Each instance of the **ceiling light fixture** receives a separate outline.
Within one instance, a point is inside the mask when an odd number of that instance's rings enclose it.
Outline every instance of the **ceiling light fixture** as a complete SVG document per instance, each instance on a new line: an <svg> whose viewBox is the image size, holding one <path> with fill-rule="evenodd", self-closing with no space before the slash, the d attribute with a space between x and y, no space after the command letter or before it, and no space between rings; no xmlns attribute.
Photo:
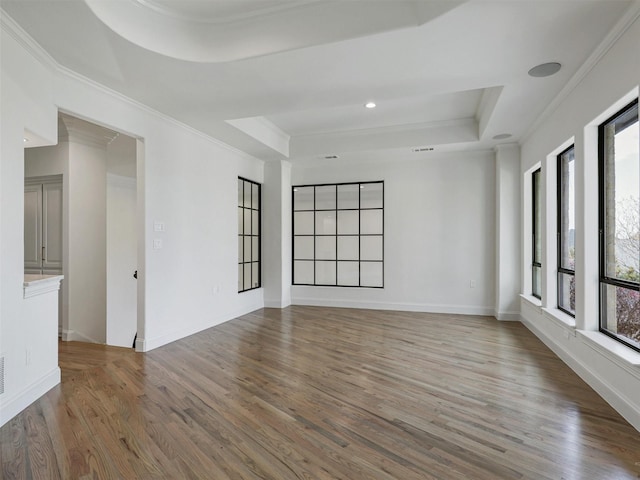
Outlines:
<svg viewBox="0 0 640 480"><path fill-rule="evenodd" d="M511 137L513 135L506 133L502 133L504 134L499 134L494 136L493 139L496 140L501 140L506 139Z"/></svg>
<svg viewBox="0 0 640 480"><path fill-rule="evenodd" d="M561 68L561 64L556 62L550 62L548 63L543 63L532 68L527 72L530 76L539 78L543 77L547 77L552 75L558 72Z"/></svg>
<svg viewBox="0 0 640 480"><path fill-rule="evenodd" d="M376 103L371 101L369 102L368 102L363 106L368 109L372 109L376 107Z"/></svg>
<svg viewBox="0 0 640 480"><path fill-rule="evenodd" d="M29 140L29 139L25 137L24 139L23 137L23 143L27 143Z"/></svg>

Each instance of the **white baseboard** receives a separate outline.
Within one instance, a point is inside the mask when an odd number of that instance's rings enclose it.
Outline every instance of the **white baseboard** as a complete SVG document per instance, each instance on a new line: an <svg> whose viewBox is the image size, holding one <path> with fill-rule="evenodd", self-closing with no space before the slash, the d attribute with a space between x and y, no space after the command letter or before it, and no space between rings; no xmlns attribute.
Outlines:
<svg viewBox="0 0 640 480"><path fill-rule="evenodd" d="M102 344L105 342L100 342L79 332L72 330L62 330L62 341L76 341L90 343L95 343Z"/></svg>
<svg viewBox="0 0 640 480"><path fill-rule="evenodd" d="M275 301L265 300L264 308L278 308L280 309L285 308L291 305L291 303L285 303L281 301Z"/></svg>
<svg viewBox="0 0 640 480"><path fill-rule="evenodd" d="M188 326L184 328L176 329L162 334L152 338L143 338L139 336L136 341L136 351L141 352L146 352L197 333L225 322L244 315L264 307L264 303L260 302L249 306L237 311L202 322Z"/></svg>
<svg viewBox="0 0 640 480"><path fill-rule="evenodd" d="M502 321L521 321L520 313L518 312L504 312L494 311L494 316L497 320Z"/></svg>
<svg viewBox="0 0 640 480"><path fill-rule="evenodd" d="M7 400L3 400L0 412L0 426L2 426L52 388L59 384L61 379L61 373L58 366L40 379L30 385L13 397Z"/></svg>
<svg viewBox="0 0 640 480"><path fill-rule="evenodd" d="M450 305L422 304L410 303L369 302L365 301L341 300L330 299L330 300L312 298L294 297L292 300L292 305L318 306L367 309L378 310L387 310L451 314L494 316L494 307L472 306Z"/></svg>
<svg viewBox="0 0 640 480"><path fill-rule="evenodd" d="M523 317L521 322L562 360L566 364L607 402L635 428L640 432L640 407L636 404L628 399L622 394L606 379L589 369L584 363L580 361L569 351L550 337L537 327L534 323ZM575 341L583 341L578 336Z"/></svg>

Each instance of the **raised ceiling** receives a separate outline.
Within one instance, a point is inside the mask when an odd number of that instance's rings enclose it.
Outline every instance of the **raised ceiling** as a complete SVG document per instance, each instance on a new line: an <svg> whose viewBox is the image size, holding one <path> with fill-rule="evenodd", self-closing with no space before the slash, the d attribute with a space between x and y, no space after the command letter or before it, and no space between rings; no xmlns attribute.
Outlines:
<svg viewBox="0 0 640 480"><path fill-rule="evenodd" d="M623 22L638 16L639 3L629 0L473 0L467 1L327 0L67 0L63 2L44 0L2 0L2 8L60 64L235 147L263 159L310 159L336 154L344 158L355 152L372 151L390 153L429 145L437 150L492 148L497 134L511 133L510 142L519 140L610 33ZM526 73L537 64L554 61L563 65L559 73L548 78L532 78ZM378 103L375 109L363 108L368 100Z"/></svg>

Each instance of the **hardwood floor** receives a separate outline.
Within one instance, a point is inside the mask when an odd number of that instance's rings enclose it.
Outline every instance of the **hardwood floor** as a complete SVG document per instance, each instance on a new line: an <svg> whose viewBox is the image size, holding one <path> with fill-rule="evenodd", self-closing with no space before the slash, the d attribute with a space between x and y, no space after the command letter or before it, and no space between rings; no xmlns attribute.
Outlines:
<svg viewBox="0 0 640 480"><path fill-rule="evenodd" d="M145 354L122 349L76 343L59 344L63 382L0 429L2 478L86 479L351 479L623 479L640 478L640 435L521 324L500 322L488 317L373 311L296 306L283 310L263 309Z"/></svg>

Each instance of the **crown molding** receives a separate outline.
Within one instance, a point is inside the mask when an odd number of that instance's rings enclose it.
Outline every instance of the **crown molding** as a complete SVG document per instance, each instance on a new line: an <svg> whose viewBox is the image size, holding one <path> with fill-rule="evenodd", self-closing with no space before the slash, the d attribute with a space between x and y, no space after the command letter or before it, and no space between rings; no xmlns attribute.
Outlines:
<svg viewBox="0 0 640 480"><path fill-rule="evenodd" d="M0 7L0 29L8 34L17 42L39 62L44 66L54 72L58 67L57 61L45 50L10 16Z"/></svg>
<svg viewBox="0 0 640 480"><path fill-rule="evenodd" d="M521 138L521 143L524 144L543 122L547 120L566 98L572 93L591 71L616 43L622 36L640 16L640 0L635 0L629 7L600 44L596 48L561 90L553 99L531 125L527 129Z"/></svg>

